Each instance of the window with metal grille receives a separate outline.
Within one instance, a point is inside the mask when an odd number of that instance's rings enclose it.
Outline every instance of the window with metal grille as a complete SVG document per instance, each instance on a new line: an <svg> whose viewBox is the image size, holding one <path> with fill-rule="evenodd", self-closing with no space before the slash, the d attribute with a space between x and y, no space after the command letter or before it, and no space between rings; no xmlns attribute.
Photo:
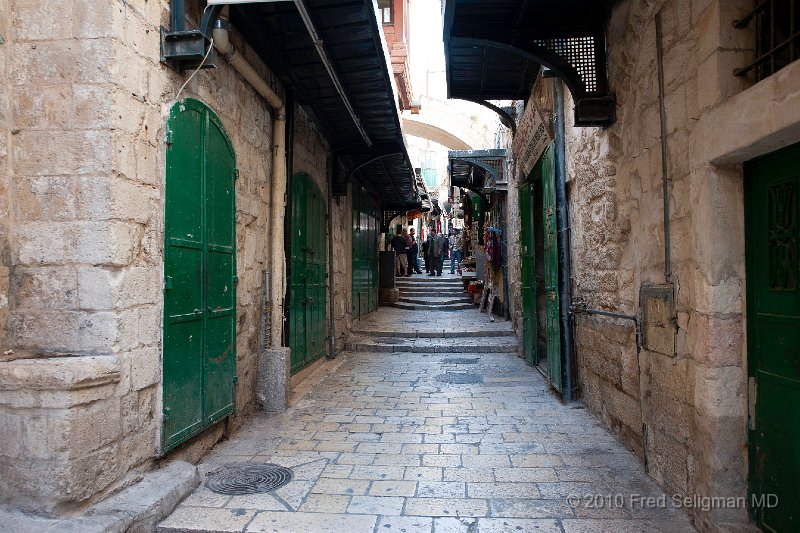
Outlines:
<svg viewBox="0 0 800 533"><path fill-rule="evenodd" d="M384 24L392 24L393 20L393 0L378 0L378 5L379 17L383 25Z"/></svg>
<svg viewBox="0 0 800 533"><path fill-rule="evenodd" d="M759 0L752 11L741 19L734 22L734 26L738 29L753 28L755 36L755 59L748 65L733 71L736 76L753 76L755 83L775 73L800 57L800 0Z"/></svg>

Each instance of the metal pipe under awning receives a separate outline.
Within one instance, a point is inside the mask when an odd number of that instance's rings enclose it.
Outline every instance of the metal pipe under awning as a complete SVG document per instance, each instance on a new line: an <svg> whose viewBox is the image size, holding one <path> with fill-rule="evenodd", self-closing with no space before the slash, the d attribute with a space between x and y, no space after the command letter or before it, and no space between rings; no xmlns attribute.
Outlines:
<svg viewBox="0 0 800 533"><path fill-rule="evenodd" d="M332 62L329 57L323 40L320 36L303 0L208 0L208 6L217 5L282 2L293 1L322 62L344 105L351 117L359 133L365 142L368 148L372 148L373 142L364 128L349 98L346 93Z"/></svg>

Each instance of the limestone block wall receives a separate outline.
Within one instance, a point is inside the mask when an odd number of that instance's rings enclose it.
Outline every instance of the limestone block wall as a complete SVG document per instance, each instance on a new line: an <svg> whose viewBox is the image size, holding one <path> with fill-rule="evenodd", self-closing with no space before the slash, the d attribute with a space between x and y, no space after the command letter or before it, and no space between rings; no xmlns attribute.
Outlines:
<svg viewBox="0 0 800 533"><path fill-rule="evenodd" d="M334 198L331 208L331 212L333 219L333 245L334 277L332 281L334 290L334 308L336 348L337 352L344 350L348 335L353 326L352 303L352 267L353 233L352 192L354 186L359 186L351 183L348 187L348 195Z"/></svg>
<svg viewBox="0 0 800 533"><path fill-rule="evenodd" d="M66 513L129 481L156 460L160 441L160 411L165 125L168 112L188 74L178 74L159 63L159 26L169 24L168 2L151 0L54 2L42 0L20 0L12 3L0 0L0 73L0 211L0 263L0 327L6 336L3 349L14 349L13 361L0 362L0 504L51 514ZM271 116L268 107L223 59L217 58L217 69L199 72L180 95L205 101L220 117L233 143L240 172L237 188L237 414L232 421L234 428L252 408L261 315L262 271L268 267ZM171 456L194 458L221 436L219 427ZM272 79L250 49L245 50L248 59ZM199 14L199 2L190 3L193 18Z"/></svg>
<svg viewBox="0 0 800 533"><path fill-rule="evenodd" d="M11 45L9 41L11 37L10 4L9 0L0 0L0 353L7 350L5 330L9 311L11 253L10 249L11 207L9 191L11 183L11 161L9 150L12 135L11 116L11 105L9 77L9 61Z"/></svg>
<svg viewBox="0 0 800 533"><path fill-rule="evenodd" d="M752 7L752 2L704 0L628 0L616 5L608 31L610 85L617 98L618 121L608 129L567 128L567 145L574 295L587 301L590 307L639 315L641 285L664 282L664 235L655 17L660 11L663 23L665 89L673 277L677 323L674 355L636 349L633 323L600 317L578 316L576 332L578 375L584 402L644 460L649 473L671 493L738 497L747 495L746 366L744 300L744 246L742 161L781 147L774 132L783 127L781 140L786 146L792 125L779 118L749 138L750 149L736 146L734 127L763 119L760 111L780 104L800 89L781 73L748 90L748 82L731 74L735 67L745 65L752 54L750 33L732 28L732 22ZM691 510L700 530L729 530L730 525L748 522L745 510ZM765 86L783 83L780 92Z"/></svg>

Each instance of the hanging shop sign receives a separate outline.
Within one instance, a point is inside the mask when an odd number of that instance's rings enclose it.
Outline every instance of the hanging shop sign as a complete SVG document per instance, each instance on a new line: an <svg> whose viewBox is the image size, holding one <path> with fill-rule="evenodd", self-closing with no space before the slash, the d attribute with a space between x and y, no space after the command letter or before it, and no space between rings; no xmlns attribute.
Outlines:
<svg viewBox="0 0 800 533"><path fill-rule="evenodd" d="M523 177L527 177L533 169L539 159L551 142L552 136L540 111L533 101L529 101L515 134L512 145L512 152L515 158L515 163Z"/></svg>

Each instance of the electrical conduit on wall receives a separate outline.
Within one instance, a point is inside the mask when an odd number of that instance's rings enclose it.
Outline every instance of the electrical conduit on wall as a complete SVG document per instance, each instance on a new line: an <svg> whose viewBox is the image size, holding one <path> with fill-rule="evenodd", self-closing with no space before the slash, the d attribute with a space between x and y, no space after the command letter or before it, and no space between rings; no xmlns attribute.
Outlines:
<svg viewBox="0 0 800 533"><path fill-rule="evenodd" d="M230 41L228 21L226 17L227 6L215 24L213 32L213 45L227 61L265 100L272 109L272 171L271 190L267 194L271 201L270 226L271 260L272 266L270 294L271 321L269 338L273 347L281 347L281 330L283 322L283 300L286 284L285 252L283 248L283 238L285 219L285 202L287 178L286 173L285 144L286 108L283 100L267 82L262 78L251 64L238 52Z"/></svg>

